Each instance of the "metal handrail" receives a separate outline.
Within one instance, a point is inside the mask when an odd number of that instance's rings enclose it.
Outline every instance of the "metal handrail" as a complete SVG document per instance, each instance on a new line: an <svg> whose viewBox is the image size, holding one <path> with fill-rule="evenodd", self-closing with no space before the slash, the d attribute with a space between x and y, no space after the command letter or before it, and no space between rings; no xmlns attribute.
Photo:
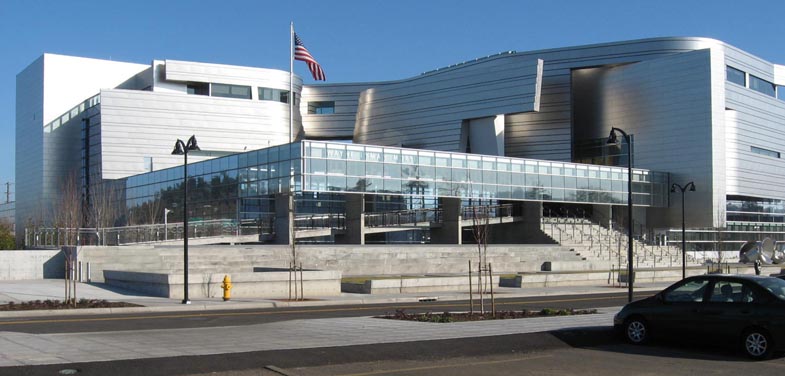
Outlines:
<svg viewBox="0 0 785 376"><path fill-rule="evenodd" d="M149 243L183 239L184 228L182 221L165 224L152 224L118 227L96 228L38 228L25 230L25 243L27 247L38 248L48 248L79 244L84 245L113 246L131 244ZM234 219L223 219L199 221L189 221L189 238L198 238L226 236L259 235L272 232L272 218L260 218L256 220L243 220L239 222ZM69 242L77 244L65 244Z"/></svg>

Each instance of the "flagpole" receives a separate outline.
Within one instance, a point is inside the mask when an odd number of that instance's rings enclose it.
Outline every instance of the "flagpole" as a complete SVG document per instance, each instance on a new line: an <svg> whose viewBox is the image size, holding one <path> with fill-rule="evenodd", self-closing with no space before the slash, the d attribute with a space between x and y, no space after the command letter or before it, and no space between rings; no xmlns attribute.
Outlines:
<svg viewBox="0 0 785 376"><path fill-rule="evenodd" d="M290 24L290 60L289 89L289 108L290 112L289 117L289 143L292 143L294 141L293 134L293 115L295 98L295 94L293 90L293 72L294 50L294 35L293 20Z"/></svg>

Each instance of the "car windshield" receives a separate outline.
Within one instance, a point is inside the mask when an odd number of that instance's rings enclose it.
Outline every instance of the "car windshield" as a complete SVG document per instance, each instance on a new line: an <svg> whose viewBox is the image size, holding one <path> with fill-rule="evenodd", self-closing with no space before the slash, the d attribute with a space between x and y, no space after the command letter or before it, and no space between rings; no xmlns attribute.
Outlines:
<svg viewBox="0 0 785 376"><path fill-rule="evenodd" d="M780 299L785 300L785 280L777 278L768 278L756 280L756 282L771 292Z"/></svg>

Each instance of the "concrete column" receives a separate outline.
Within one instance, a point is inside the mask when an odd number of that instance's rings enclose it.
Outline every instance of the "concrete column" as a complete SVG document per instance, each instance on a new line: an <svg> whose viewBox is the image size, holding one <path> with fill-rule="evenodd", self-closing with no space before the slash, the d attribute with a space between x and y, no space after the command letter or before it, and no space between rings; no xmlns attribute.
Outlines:
<svg viewBox="0 0 785 376"><path fill-rule="evenodd" d="M346 230L345 234L336 236L335 239L336 243L347 244L357 244L361 245L365 244L365 224L364 220L365 198L364 194L346 194L345 197L346 216L345 220Z"/></svg>
<svg viewBox="0 0 785 376"><path fill-rule="evenodd" d="M592 222L599 224L605 227L609 227L611 221L613 217L613 206L611 205L594 204L592 207Z"/></svg>
<svg viewBox="0 0 785 376"><path fill-rule="evenodd" d="M293 214L293 210L289 209L293 206L293 200L291 196L287 194L277 194L275 197L275 216L274 229L275 235L273 241L274 244L292 244L293 240L291 231L290 230L290 224L292 224Z"/></svg>
<svg viewBox="0 0 785 376"><path fill-rule="evenodd" d="M439 204L442 209L442 222L441 227L431 228L431 244L462 244L462 231L461 224L462 220L461 199L457 198L439 198Z"/></svg>
<svg viewBox="0 0 785 376"><path fill-rule="evenodd" d="M489 243L496 244L539 244L550 243L549 239L542 231L540 226L542 215L542 202L536 201L525 201L518 203L519 207L515 208L514 215L522 217L522 221L495 225L492 225L489 234Z"/></svg>

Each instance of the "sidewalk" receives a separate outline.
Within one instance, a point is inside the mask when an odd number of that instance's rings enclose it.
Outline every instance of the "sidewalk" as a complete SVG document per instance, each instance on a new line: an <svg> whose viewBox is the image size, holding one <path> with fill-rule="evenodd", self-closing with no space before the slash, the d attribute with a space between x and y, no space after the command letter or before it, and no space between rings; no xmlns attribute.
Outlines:
<svg viewBox="0 0 785 376"><path fill-rule="evenodd" d="M32 334L8 331L13 326L0 326L0 367L103 361L275 350L281 350L449 339L531 333L572 328L610 326L618 308L599 309L599 314L441 324L359 317L292 320L245 326L74 333ZM446 300L466 299L467 295L458 293L418 295L373 295L345 294L327 299L302 302L284 302L261 299L241 299L223 303L220 299L198 300L187 306L173 299L147 297L119 290L108 290L95 285L79 284L77 291L79 297L123 301L146 305L140 308L88 309L62 311L0 312L0 318L21 317L32 317L44 315L74 315L141 312L146 311L188 311L269 307L356 304L416 301L422 297ZM63 280L26 281L0 282L0 302L60 298L64 288ZM620 288L579 286L551 288L501 288L498 295L506 297L561 295L579 295L626 291ZM642 285L637 290L659 290L665 285Z"/></svg>
<svg viewBox="0 0 785 376"><path fill-rule="evenodd" d="M76 294L79 299L99 299L132 303L143 306L139 307L24 311L0 311L0 318L121 313L160 312L170 311L175 312L213 310L250 309L289 307L395 303L402 302L417 302L423 299L434 299L439 301L468 300L468 294L460 292L448 292L409 294L359 294L343 293L338 297L305 296L312 300L295 302L258 298L233 298L225 303L221 298L193 299L189 305L182 304L181 300L146 296L135 292L120 289L102 284L77 283ZM64 280L47 279L45 280L13 281L0 281L0 304L6 304L12 301L16 303L35 300L64 300ZM626 292L626 288L607 286L562 286L560 287L513 288L500 287L495 289L498 298L511 298L560 295L578 295ZM672 283L643 283L635 286L635 291L659 291Z"/></svg>

